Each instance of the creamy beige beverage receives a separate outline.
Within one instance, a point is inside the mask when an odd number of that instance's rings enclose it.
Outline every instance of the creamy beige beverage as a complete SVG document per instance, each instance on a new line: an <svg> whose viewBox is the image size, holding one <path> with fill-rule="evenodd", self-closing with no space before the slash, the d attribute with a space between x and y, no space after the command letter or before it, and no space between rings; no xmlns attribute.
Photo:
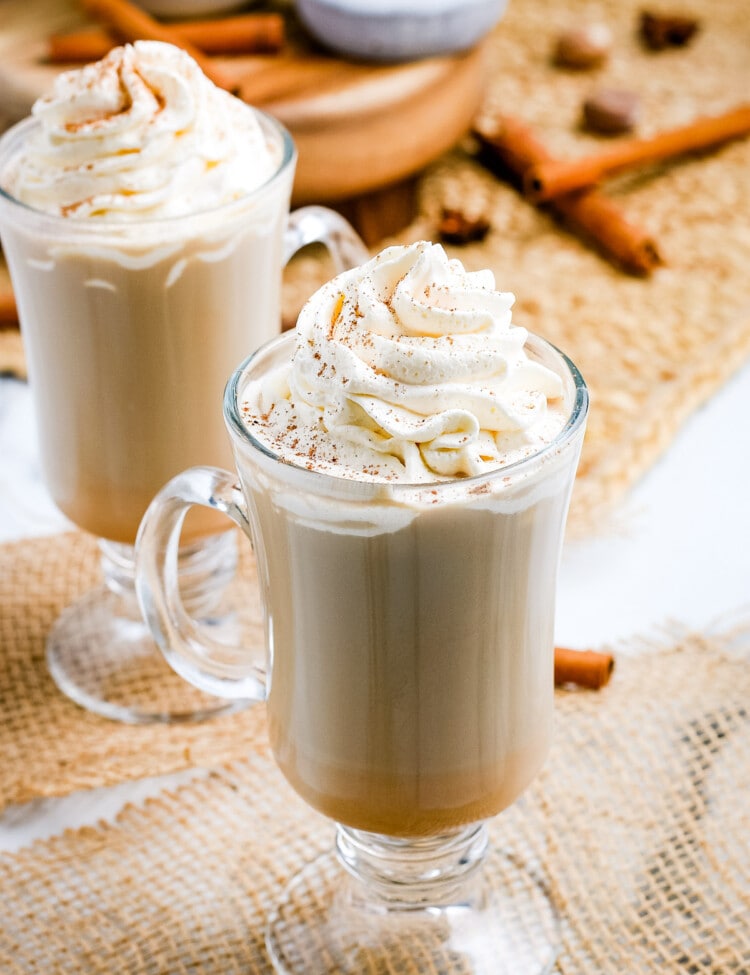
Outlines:
<svg viewBox="0 0 750 975"><path fill-rule="evenodd" d="M37 415L45 480L58 507L79 526L107 539L132 543L150 498L167 479L190 464L226 464L231 459L217 406L226 378L243 354L280 331L279 296L283 229L287 221L294 153L278 129L244 103L213 86L186 54L166 44L140 42L115 50L104 61L60 76L50 94L35 103L33 117L7 136L0 185L5 194L2 237L17 296ZM216 525L206 511L189 521L194 534Z"/></svg>
<svg viewBox="0 0 750 975"><path fill-rule="evenodd" d="M286 777L310 804L347 827L398 836L428 835L493 816L514 801L537 772L549 747L552 720L554 599L559 549L582 433L575 375L561 355L511 323L512 296L495 291L491 272L468 273L437 246L423 243L388 249L363 267L339 276L318 292L301 313L291 362L291 336L268 358L252 360L228 397L236 396L245 439L232 429L236 463L248 502L268 620L269 664L268 711L273 752Z"/></svg>
<svg viewBox="0 0 750 975"><path fill-rule="evenodd" d="M288 512L282 520L270 494L256 492L251 499L264 540L273 631L273 675L268 700L271 741L278 764L292 785L311 805L337 821L356 828L392 835L424 835L491 817L514 802L537 772L549 748L552 727L554 590L559 552L556 528L565 512L567 493L561 486L556 494L527 502L517 496L518 512L472 498L456 506L423 508L400 527L364 525L344 532Z"/></svg>

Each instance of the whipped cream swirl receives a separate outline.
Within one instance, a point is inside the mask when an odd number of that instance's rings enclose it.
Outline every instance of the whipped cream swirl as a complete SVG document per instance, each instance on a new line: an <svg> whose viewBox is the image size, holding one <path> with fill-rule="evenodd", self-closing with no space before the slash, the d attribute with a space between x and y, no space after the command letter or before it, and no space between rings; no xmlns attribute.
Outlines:
<svg viewBox="0 0 750 975"><path fill-rule="evenodd" d="M565 421L560 376L527 357L524 347L528 332L511 324L513 295L496 291L491 271L467 272L458 260L449 260L441 246L419 241L415 245L390 247L362 267L341 274L322 287L303 308L297 326L297 346L291 365L247 391L242 411L250 430L288 462L343 476L417 483L479 474L536 452L559 432Z"/></svg>
<svg viewBox="0 0 750 975"><path fill-rule="evenodd" d="M4 188L18 200L40 211L72 217L102 217L114 220L143 220L195 213L235 200L263 184L279 166L280 149L268 145L252 108L211 83L190 56L172 45L151 41L140 41L112 50L102 61L57 76L52 91L35 102L32 112L40 124L8 172L1 174Z"/></svg>

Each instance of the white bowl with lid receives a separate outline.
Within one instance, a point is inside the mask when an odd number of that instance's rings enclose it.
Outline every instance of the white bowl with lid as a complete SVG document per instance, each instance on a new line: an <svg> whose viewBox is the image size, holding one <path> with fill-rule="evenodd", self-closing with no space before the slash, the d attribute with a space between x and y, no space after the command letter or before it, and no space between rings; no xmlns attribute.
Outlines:
<svg viewBox="0 0 750 975"><path fill-rule="evenodd" d="M308 31L324 46L344 56L390 62L411 60L468 49L484 37L502 17L508 0L296 0L299 16Z"/></svg>

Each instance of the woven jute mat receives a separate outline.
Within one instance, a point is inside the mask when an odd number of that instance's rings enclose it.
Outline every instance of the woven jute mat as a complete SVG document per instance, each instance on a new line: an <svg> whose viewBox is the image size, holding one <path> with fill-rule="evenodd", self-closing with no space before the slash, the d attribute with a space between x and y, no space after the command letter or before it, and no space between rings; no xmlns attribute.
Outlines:
<svg viewBox="0 0 750 975"><path fill-rule="evenodd" d="M483 243L447 249L471 268L492 267L500 287L517 293L516 319L564 348L580 366L592 389L592 410L572 511L572 527L589 527L598 514L611 506L668 444L685 417L728 377L750 351L750 139L709 154L620 180L608 188L632 220L651 230L668 263L648 280L633 279L614 268L474 162L468 145L460 147L429 169L420 180L420 216L398 239L435 238L441 206L480 207L491 219L492 229ZM119 728L80 711L54 691L43 660L43 641L59 611L99 582L96 550L83 535L24 543L0 549L0 749L0 804L237 757L255 717L251 714L217 720L199 728ZM587 0L514 2L490 40L488 111L499 108L524 118L557 155L573 155L602 145L576 128L581 99L590 87L610 85L637 89L643 99L643 134L744 101L750 73L750 23L739 0L715 0L708 11L696 5L703 29L688 47L651 56L636 39L638 5L632 0L598 0L595 15L611 25L617 42L609 65L594 75L564 73L550 66L549 55L557 29L593 14ZM328 265L315 255L297 260L284 280L287 312L316 287ZM13 356L19 352L18 335L13 334Z"/></svg>
<svg viewBox="0 0 750 975"><path fill-rule="evenodd" d="M491 233L480 243L446 249L472 269L491 267L501 288L516 293L515 320L551 340L570 355L582 371L592 391L592 410L571 515L572 532L598 527L631 487L668 445L686 418L744 362L750 353L750 138L713 152L618 178L605 187L629 220L652 233L667 264L647 280L634 279L615 268L475 162L470 143L460 146L425 171L418 181L418 217L398 236L379 245L423 238L436 239L443 206L487 215ZM488 95L483 113L504 112L527 122L550 151L563 158L606 149L610 142L580 132L581 105L586 95L596 88L625 88L639 95L642 109L637 134L644 136L745 102L750 84L750 25L743 0L685 1L680 10L700 18L700 31L688 46L655 53L645 50L637 35L641 0L539 0L512 3L488 42ZM558 30L594 19L608 23L616 41L608 64L595 72L568 72L552 66L550 56ZM292 321L301 304L331 272L330 262L316 254L296 259L285 275L284 318ZM17 340L0 338L0 367L23 372Z"/></svg>
<svg viewBox="0 0 750 975"><path fill-rule="evenodd" d="M750 352L750 230L745 216L750 206L750 139L712 153L622 177L604 187L630 221L652 233L667 264L643 281L623 274L477 165L464 151L457 151L431 169L422 182L422 217L414 229L416 236L430 235L443 205L486 212L493 228L483 243L459 249L465 264L493 268L500 286L516 293L515 320L548 338L571 355L592 388L592 408L571 515L573 529L609 511L670 442L686 417L732 373ZM601 87L635 91L642 101L638 135L645 136L745 102L750 81L750 26L745 5L737 0L680 4L700 18L701 30L689 46L656 54L645 50L637 36L640 0L568 0L539 0L533 3L511 3L492 40L490 86L486 109L522 118L556 157L570 158L607 149L609 142L580 132L581 104L588 93ZM609 65L594 73L562 71L549 63L557 30L595 18L610 25L615 41Z"/></svg>
<svg viewBox="0 0 750 975"><path fill-rule="evenodd" d="M563 919L563 948L556 970L565 975L746 975L750 970L750 850L746 841L750 828L750 710L749 659L730 656L723 640L686 636L667 650L623 658L611 686L599 693L558 692L556 741L543 771L517 804L491 822L492 843L517 863L533 864ZM31 972L184 975L270 972L262 938L266 916L287 882L306 860L332 847L332 825L308 809L291 791L269 757L260 726L246 757L176 791L124 810L114 824L72 831L0 859L0 887L6 894L0 920L0 969L9 975ZM423 967L415 960L392 975L462 971L461 967ZM388 975L392 968L367 968L362 969Z"/></svg>
<svg viewBox="0 0 750 975"><path fill-rule="evenodd" d="M488 216L492 228L483 242L445 249L472 269L492 268L499 287L515 293L514 320L556 343L577 363L592 391L592 408L571 515L571 530L582 531L603 524L630 487L666 448L687 417L748 358L750 343L750 138L715 151L621 177L603 187L630 221L652 234L667 264L648 279L635 279L609 265L594 249L561 228L549 214L533 207L475 161L470 140L431 166L419 180L419 216L393 241L436 239L443 206ZM484 114L505 113L526 122L549 151L563 159L609 149L611 141L582 133L579 125L583 98L598 88L626 89L640 96L641 114L636 134L644 136L745 103L750 85L750 23L743 0L680 3L680 11L700 18L701 29L689 46L656 53L646 51L637 36L641 0L521 0L511 3L491 38L488 54L489 84ZM609 24L615 40L609 64L594 72L568 72L552 66L550 56L559 30L594 20ZM289 311L317 282L315 259L309 259L288 284Z"/></svg>
<svg viewBox="0 0 750 975"><path fill-rule="evenodd" d="M244 755L257 727L258 715L251 709L202 724L134 727L100 718L76 706L58 691L50 677L45 658L45 641L50 628L63 609L85 593L101 585L98 548L92 538L79 532L0 545L0 807L38 797L63 795L71 791L174 771L195 765L212 765ZM247 543L236 583L245 595L248 625L244 628L249 647L262 653L263 629L255 566ZM163 707L168 707L171 684L155 686L152 691ZM141 673L131 678L140 691Z"/></svg>

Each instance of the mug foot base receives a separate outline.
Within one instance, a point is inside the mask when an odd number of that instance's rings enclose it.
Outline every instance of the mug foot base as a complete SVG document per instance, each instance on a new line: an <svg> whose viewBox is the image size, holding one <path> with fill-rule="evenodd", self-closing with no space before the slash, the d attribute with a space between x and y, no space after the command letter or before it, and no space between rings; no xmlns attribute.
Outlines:
<svg viewBox="0 0 750 975"><path fill-rule="evenodd" d="M247 700L234 701L209 695L190 686L170 668L150 634L134 601L103 587L87 594L65 610L54 624L47 639L46 652L48 669L58 688L68 697L87 710L110 719L133 724L194 722L247 707ZM211 627L212 635L232 627L231 614L203 619L203 625Z"/></svg>
<svg viewBox="0 0 750 975"><path fill-rule="evenodd" d="M307 865L294 877L269 921L265 943L276 972L280 975L309 975L314 972L335 972L339 975L362 975L365 971L385 975L545 975L553 970L560 948L560 921L556 910L535 872L496 851L490 851L470 886L454 903L394 910L362 895L362 886L345 872L334 852L325 854Z"/></svg>

